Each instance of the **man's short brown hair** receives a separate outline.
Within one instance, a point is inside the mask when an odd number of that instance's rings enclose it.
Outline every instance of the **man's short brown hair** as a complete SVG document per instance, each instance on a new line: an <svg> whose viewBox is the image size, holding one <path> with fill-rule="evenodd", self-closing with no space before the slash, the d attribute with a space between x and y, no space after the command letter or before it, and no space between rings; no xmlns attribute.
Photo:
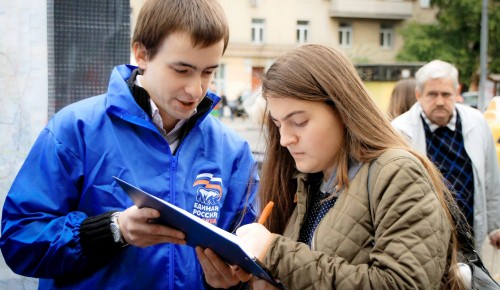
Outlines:
<svg viewBox="0 0 500 290"><path fill-rule="evenodd" d="M217 43L221 40L224 40L224 52L228 44L229 36L229 26L224 12L217 0L147 0L139 13L132 41L132 45L137 42L142 44L146 49L150 60L154 57L161 43L169 34L177 32L185 32L191 35L193 46L207 47Z"/></svg>

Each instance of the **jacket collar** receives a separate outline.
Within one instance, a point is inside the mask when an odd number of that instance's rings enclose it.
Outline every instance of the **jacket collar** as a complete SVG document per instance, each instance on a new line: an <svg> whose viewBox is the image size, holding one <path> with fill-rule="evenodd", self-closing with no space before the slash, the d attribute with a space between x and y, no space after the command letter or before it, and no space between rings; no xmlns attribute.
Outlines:
<svg viewBox="0 0 500 290"><path fill-rule="evenodd" d="M134 84L135 77L139 73L136 66L128 65L121 65L114 68L112 72L108 89L108 97L106 101L106 109L107 111L133 123L156 130L156 128L151 121L151 107L149 103L149 96L146 90ZM197 108L197 113L189 119L187 127L188 131L195 125L197 121L201 121L208 116L210 112L221 99L213 93L207 93L205 97L200 103Z"/></svg>

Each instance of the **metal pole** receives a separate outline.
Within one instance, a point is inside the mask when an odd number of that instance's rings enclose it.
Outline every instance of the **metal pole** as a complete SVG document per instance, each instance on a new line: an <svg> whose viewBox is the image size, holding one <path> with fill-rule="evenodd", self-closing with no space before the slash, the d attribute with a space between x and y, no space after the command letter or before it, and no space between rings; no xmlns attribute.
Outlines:
<svg viewBox="0 0 500 290"><path fill-rule="evenodd" d="M488 14L487 10L488 6L488 0L483 0L482 3L481 31L480 38L480 80L479 87L478 104L478 108L481 112L485 111L489 101L487 98L485 88L486 90L486 83L488 71L487 67L488 49Z"/></svg>

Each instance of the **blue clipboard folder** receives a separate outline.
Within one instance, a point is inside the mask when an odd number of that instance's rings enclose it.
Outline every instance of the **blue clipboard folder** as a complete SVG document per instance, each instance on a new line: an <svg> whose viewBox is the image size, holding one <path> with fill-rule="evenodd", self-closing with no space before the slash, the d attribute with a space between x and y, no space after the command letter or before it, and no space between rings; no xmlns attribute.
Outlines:
<svg viewBox="0 0 500 290"><path fill-rule="evenodd" d="M154 208L160 212L160 216L157 220L157 222L179 230L185 233L187 244L192 247L200 246L203 248L210 248L230 265L237 265L247 272L259 278L264 279L280 289L284 289L283 285L274 279L269 272L256 258L251 256L241 245L238 241L238 237L195 216L185 210L152 195L126 182L117 177L113 177L116 181L129 196L137 207L141 208L145 207Z"/></svg>

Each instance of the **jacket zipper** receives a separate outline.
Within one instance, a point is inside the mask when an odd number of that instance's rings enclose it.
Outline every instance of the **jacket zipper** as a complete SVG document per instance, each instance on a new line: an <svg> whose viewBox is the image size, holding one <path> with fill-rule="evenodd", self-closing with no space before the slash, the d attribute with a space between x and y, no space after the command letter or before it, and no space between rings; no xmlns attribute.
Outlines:
<svg viewBox="0 0 500 290"><path fill-rule="evenodd" d="M172 163L170 171L170 192L169 196L171 197L171 201L170 202L175 205L175 196L174 192L175 186L175 176L177 164L177 157L174 155L172 155ZM169 289L174 290L174 257L174 244L170 243L169 260L169 266L170 264L169 270L170 274L169 285Z"/></svg>

